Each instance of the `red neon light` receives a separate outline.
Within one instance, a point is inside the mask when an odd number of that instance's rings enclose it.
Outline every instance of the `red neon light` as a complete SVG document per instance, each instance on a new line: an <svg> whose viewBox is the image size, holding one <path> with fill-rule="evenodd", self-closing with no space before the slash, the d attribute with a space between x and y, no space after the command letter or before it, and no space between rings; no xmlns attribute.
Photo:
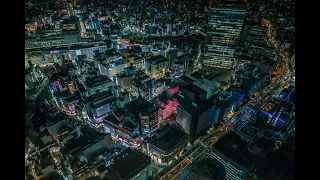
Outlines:
<svg viewBox="0 0 320 180"><path fill-rule="evenodd" d="M163 114L162 118L164 119L166 119L170 116L177 113L176 111L178 104L178 102L174 99L170 99L165 103L165 107L162 111L162 116ZM161 111L160 109L158 112L158 118L159 116L158 122L158 126L160 126L162 120L160 115ZM163 103L161 102L160 102L157 98L157 104L159 105Z"/></svg>
<svg viewBox="0 0 320 180"><path fill-rule="evenodd" d="M59 81L56 81L51 84L56 85L60 84Z"/></svg>
<svg viewBox="0 0 320 180"><path fill-rule="evenodd" d="M179 86L175 86L177 87L171 88L170 87L169 92L171 95L175 94L179 92Z"/></svg>

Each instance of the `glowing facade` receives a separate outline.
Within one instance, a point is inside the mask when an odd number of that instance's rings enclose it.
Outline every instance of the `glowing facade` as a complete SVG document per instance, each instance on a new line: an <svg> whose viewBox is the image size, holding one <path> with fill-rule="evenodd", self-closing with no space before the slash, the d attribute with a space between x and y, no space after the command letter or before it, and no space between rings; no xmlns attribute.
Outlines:
<svg viewBox="0 0 320 180"><path fill-rule="evenodd" d="M240 35L244 21L245 17L246 9L244 4L223 4L225 3L217 4L215 3L211 5L211 11L210 13L206 39L203 63L204 66L231 69L233 66L237 49L237 45L240 38Z"/></svg>
<svg viewBox="0 0 320 180"><path fill-rule="evenodd" d="M157 100L156 102L159 107L160 107L158 113L158 127L160 127L161 123L170 116L177 113L177 111L178 101L175 99L169 99L162 101L158 99Z"/></svg>

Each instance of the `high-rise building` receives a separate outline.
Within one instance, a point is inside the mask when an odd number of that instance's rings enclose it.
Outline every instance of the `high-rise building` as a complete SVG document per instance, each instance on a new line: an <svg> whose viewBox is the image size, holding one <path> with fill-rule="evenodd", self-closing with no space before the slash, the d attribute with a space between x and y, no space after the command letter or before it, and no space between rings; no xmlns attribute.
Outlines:
<svg viewBox="0 0 320 180"><path fill-rule="evenodd" d="M203 66L215 69L223 68L224 69L231 69L233 66L236 54L237 48L238 43L240 38L240 34L243 26L246 12L246 8L245 4L241 1L227 1L226 0L211 4L211 10L208 24L203 61Z"/></svg>
<svg viewBox="0 0 320 180"><path fill-rule="evenodd" d="M210 128L211 122L213 118L214 112L214 104L215 96L211 96L211 97L207 99L207 92L194 84L191 84L181 89L181 93L178 94L177 98L178 102L177 111L177 116L176 120L177 122L189 136L191 142L195 141L198 137L202 135Z"/></svg>

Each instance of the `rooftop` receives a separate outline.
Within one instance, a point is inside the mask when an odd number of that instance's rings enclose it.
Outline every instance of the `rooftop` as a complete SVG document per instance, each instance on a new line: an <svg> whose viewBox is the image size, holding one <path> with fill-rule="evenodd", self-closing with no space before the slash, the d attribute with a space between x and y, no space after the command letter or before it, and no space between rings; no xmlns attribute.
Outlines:
<svg viewBox="0 0 320 180"><path fill-rule="evenodd" d="M123 127L125 129L131 132L131 133L138 127L130 121L126 119L124 122Z"/></svg>
<svg viewBox="0 0 320 180"><path fill-rule="evenodd" d="M151 164L151 160L150 157L137 150L129 148L126 148L126 149L116 156L114 158L114 163L111 167L113 171L112 171L107 175L107 179L110 180L128 180L132 178L138 174L138 173Z"/></svg>
<svg viewBox="0 0 320 180"><path fill-rule="evenodd" d="M65 89L67 90L59 91L54 92L54 94L56 97L65 98L66 99L74 95L71 93L69 89Z"/></svg>
<svg viewBox="0 0 320 180"><path fill-rule="evenodd" d="M52 117L51 118L47 118L47 125L49 125L57 123L66 119L69 119L69 116L64 112L60 112L58 113Z"/></svg>
<svg viewBox="0 0 320 180"><path fill-rule="evenodd" d="M58 80L62 83L61 84L65 81L69 80L68 77L69 79L69 75L66 73L61 72L57 73L52 74L52 76L51 76L49 81L52 82L54 82ZM67 80L64 80L65 79Z"/></svg>
<svg viewBox="0 0 320 180"><path fill-rule="evenodd" d="M248 148L248 146L247 142L241 139L241 136L232 131L228 133L215 144L214 147L216 149L225 156L231 159L236 163L239 165L247 168L252 166L253 162L255 161L254 156L254 155L249 152L247 146Z"/></svg>
<svg viewBox="0 0 320 180"><path fill-rule="evenodd" d="M152 56L148 58L145 59L145 61L149 62L154 65L157 64L164 62L167 60L164 56L160 55L156 56Z"/></svg>
<svg viewBox="0 0 320 180"><path fill-rule="evenodd" d="M106 104L115 100L115 98L113 94L109 91L104 91L97 93L89 97L89 102L91 99L93 103L92 106L94 108L96 108L101 107L101 106Z"/></svg>
<svg viewBox="0 0 320 180"><path fill-rule="evenodd" d="M213 73L209 74L203 77L206 79L210 81L213 80L218 77L221 77L222 74L218 73Z"/></svg>
<svg viewBox="0 0 320 180"><path fill-rule="evenodd" d="M120 121L116 118L114 114L110 114L109 116L104 117L104 122L113 126L114 125L118 126L117 127L123 122L121 121Z"/></svg>
<svg viewBox="0 0 320 180"><path fill-rule="evenodd" d="M260 147L264 150L265 150L265 151L270 149L270 148L274 146L274 142L273 142L270 140L264 137L260 138L257 142L257 143L259 146Z"/></svg>
<svg viewBox="0 0 320 180"><path fill-rule="evenodd" d="M135 115L139 115L139 113L144 113L153 112L155 109L155 105L149 102L145 99L143 97L139 96L138 98L133 101L130 102L124 106L129 112Z"/></svg>
<svg viewBox="0 0 320 180"><path fill-rule="evenodd" d="M122 116L126 115L125 111L124 111L121 109L117 109L117 110L112 113L114 113L116 117L120 118Z"/></svg>
<svg viewBox="0 0 320 180"><path fill-rule="evenodd" d="M197 178L193 175L195 175L200 179L206 179L223 180L225 177L225 168L222 163L215 159L211 158L204 158L200 160L193 163L192 163L185 168L181 174L178 179L181 180L186 180L192 177Z"/></svg>
<svg viewBox="0 0 320 180"><path fill-rule="evenodd" d="M218 10L231 9L245 11L247 8L244 1L232 0L233 1L227 0L222 0L221 3L213 3L211 6L212 9L220 9Z"/></svg>
<svg viewBox="0 0 320 180"><path fill-rule="evenodd" d="M87 43L78 45L74 45L70 47L70 50L77 50L91 48L102 46L106 46L106 44L99 42L95 42L97 43Z"/></svg>
<svg viewBox="0 0 320 180"><path fill-rule="evenodd" d="M198 70L200 71L197 71L189 75L190 76L194 78L200 80L198 79L202 79L202 78L207 76L213 73L211 72L206 71L202 70Z"/></svg>
<svg viewBox="0 0 320 180"><path fill-rule="evenodd" d="M254 59L252 57L245 55L241 55L238 57L241 61L242 60L252 61Z"/></svg>
<svg viewBox="0 0 320 180"><path fill-rule="evenodd" d="M287 88L281 91L280 96L283 101L287 101L288 103L295 104L295 89L291 87Z"/></svg>
<svg viewBox="0 0 320 180"><path fill-rule="evenodd" d="M81 128L82 136L78 137L75 134L72 139L67 140L62 149L62 152L66 154L77 148L79 148L79 150L84 149L91 145L92 144L96 143L96 142L101 139L106 135L102 133L101 133L94 129L86 126L84 126ZM75 151L74 153L76 153Z"/></svg>
<svg viewBox="0 0 320 180"><path fill-rule="evenodd" d="M179 81L186 85L188 85L192 83L194 81L192 79L186 76L181 76L177 79L181 80Z"/></svg>
<svg viewBox="0 0 320 180"><path fill-rule="evenodd" d="M42 169L43 167L43 169L47 167L52 165L53 167L55 164L48 149L45 150L40 153L40 165Z"/></svg>
<svg viewBox="0 0 320 180"><path fill-rule="evenodd" d="M111 78L110 80L107 76L103 75L97 75L99 76L95 76L87 77L85 82L88 86L90 88L96 87L101 85L107 83L111 82Z"/></svg>
<svg viewBox="0 0 320 180"><path fill-rule="evenodd" d="M121 73L116 75L118 79L124 78L127 77L131 77L134 75L129 75L125 73Z"/></svg>
<svg viewBox="0 0 320 180"><path fill-rule="evenodd" d="M196 95L201 95L206 93L206 91L199 87L193 84L189 84L189 85L183 88L184 89L185 89L195 94Z"/></svg>
<svg viewBox="0 0 320 180"><path fill-rule="evenodd" d="M166 125L156 131L154 136L151 137L148 142L152 145L157 147L165 151L168 151L175 147L178 144L183 141L187 140L188 136L185 132L178 128L178 126L174 125Z"/></svg>
<svg viewBox="0 0 320 180"><path fill-rule="evenodd" d="M95 58L99 61L105 61L103 60L111 58L116 57L120 57L120 54L115 50L117 49L111 49L109 50L108 50L105 52L100 53L95 56Z"/></svg>

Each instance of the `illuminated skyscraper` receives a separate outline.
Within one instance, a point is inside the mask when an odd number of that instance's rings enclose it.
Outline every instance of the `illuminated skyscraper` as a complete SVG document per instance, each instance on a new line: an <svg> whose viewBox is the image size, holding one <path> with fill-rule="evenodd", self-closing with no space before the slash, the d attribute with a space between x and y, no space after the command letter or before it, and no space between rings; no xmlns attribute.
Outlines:
<svg viewBox="0 0 320 180"><path fill-rule="evenodd" d="M244 21L246 12L246 8L245 4L241 1L228 1L226 0L219 3L215 3L211 4L210 13L207 31L203 61L203 67L215 68L232 69L236 55L237 47L240 37L240 35Z"/></svg>

